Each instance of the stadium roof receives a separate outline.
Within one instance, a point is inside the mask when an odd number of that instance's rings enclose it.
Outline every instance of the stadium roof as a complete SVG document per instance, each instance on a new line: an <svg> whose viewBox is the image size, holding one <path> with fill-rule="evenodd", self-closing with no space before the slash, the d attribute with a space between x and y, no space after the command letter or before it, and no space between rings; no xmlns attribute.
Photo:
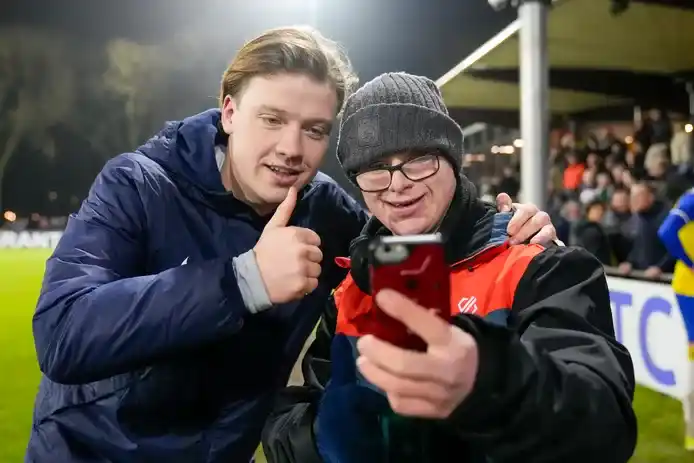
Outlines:
<svg viewBox="0 0 694 463"><path fill-rule="evenodd" d="M644 97L662 101L680 102L686 106L686 95L683 84L674 82L672 76L694 71L694 54L689 49L694 43L694 0L633 0L626 10L616 15L610 11L610 3L605 0L556 0L548 17L548 49L550 65L550 111L555 114L574 114L611 106L619 106L634 102L635 94L652 92ZM452 109L475 112L490 111L507 112L520 109L520 95L518 83L520 22L516 20L438 80L446 103Z"/></svg>

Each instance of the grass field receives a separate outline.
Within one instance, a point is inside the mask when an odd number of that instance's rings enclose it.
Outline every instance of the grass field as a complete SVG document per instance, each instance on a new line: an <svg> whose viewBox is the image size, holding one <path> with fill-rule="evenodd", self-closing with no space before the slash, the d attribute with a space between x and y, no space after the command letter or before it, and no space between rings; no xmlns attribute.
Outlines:
<svg viewBox="0 0 694 463"><path fill-rule="evenodd" d="M39 378L35 357L31 329L31 318L40 286L44 263L48 253L44 250L0 250L0 340L0 371L4 372L0 385L0 463L19 463L23 461L23 456L30 429L33 402ZM666 463L694 461L694 456L683 451L682 446L683 427L679 403L652 391L638 389L635 405L639 419L639 442L636 454L631 461L635 463Z"/></svg>

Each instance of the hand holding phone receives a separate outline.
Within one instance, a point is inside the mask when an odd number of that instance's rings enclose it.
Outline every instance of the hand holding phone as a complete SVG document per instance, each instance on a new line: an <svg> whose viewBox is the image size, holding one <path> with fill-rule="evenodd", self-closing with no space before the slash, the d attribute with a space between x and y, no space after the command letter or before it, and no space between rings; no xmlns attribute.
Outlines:
<svg viewBox="0 0 694 463"><path fill-rule="evenodd" d="M369 263L372 294L377 294L380 290L388 288L399 292L420 305L437 311L438 316L450 321L450 269L445 259L444 249L441 234L431 234L404 236L384 236L375 238L369 245ZM399 321L382 312L375 304L369 315L369 319L364 323L363 330L399 347L416 350L426 350L426 345L423 340L409 330Z"/></svg>

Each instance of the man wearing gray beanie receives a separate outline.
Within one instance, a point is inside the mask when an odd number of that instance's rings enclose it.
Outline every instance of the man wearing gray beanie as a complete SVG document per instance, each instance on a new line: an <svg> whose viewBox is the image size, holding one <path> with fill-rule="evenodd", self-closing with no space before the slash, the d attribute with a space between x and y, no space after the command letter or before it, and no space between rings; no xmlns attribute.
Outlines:
<svg viewBox="0 0 694 463"><path fill-rule="evenodd" d="M461 172L462 132L448 114L437 87L428 79L403 73L388 73L371 80L347 100L340 128L337 157L349 178L358 186L373 217L351 246L351 259L341 261L351 272L334 293L335 315L325 318L306 357L303 374L319 398L287 412L280 432L288 436L270 458L271 462L331 463L520 462L628 462L636 443L636 421L632 406L634 383L633 366L628 352L615 338L606 277L600 263L583 249L533 244L509 244L505 230L508 219L477 199L471 184ZM410 298L389 289L372 294L365 249L375 236L423 234L435 231L441 233L450 270L450 324ZM385 328L374 326L376 304L383 313L400 321L427 346L424 350L412 350L383 340L394 339Z"/></svg>

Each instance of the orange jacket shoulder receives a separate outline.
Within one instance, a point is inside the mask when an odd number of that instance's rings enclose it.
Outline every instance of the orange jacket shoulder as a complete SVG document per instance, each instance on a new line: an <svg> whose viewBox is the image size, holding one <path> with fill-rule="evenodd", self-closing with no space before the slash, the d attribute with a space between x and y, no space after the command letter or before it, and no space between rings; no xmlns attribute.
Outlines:
<svg viewBox="0 0 694 463"><path fill-rule="evenodd" d="M452 314L468 313L483 316L495 310L502 309L510 309L513 304L515 292L519 282L533 258L545 249L542 245L516 245L510 246L489 260L479 259L480 263L476 265L474 261L468 264L462 263L455 268L451 280L451 304Z"/></svg>
<svg viewBox="0 0 694 463"><path fill-rule="evenodd" d="M532 259L545 249L539 245L512 245L485 261L484 253L476 259L456 265L451 272L451 316L466 313L484 317L489 313L499 309L511 309L517 286ZM354 318L372 309L373 301L372 297L362 292L358 287L350 275L336 288L333 295L337 313L337 326L336 332L351 336L357 336L361 334L353 322Z"/></svg>

